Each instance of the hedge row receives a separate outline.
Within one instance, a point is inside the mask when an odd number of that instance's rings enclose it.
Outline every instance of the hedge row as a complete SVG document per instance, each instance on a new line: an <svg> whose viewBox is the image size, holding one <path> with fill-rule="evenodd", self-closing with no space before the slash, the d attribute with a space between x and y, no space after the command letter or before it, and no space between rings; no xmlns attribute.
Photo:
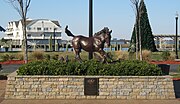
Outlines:
<svg viewBox="0 0 180 104"><path fill-rule="evenodd" d="M21 66L17 71L18 75L94 75L119 76L157 76L162 75L162 70L161 72L160 68L153 64L150 64L144 61L139 61L135 60L131 61L130 60L126 61L123 61L110 64L104 64L93 60L85 61L81 63L77 62L71 62L65 63L58 61L53 60L51 61L35 61Z"/></svg>

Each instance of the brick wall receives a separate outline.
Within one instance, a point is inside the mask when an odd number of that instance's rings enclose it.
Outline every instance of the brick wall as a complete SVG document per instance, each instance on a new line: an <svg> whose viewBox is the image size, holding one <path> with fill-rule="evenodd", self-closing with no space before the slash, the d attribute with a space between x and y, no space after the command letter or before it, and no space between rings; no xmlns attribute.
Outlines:
<svg viewBox="0 0 180 104"><path fill-rule="evenodd" d="M9 75L8 78L5 98L8 99L175 99L174 89L173 84L172 78L169 76L115 76L117 77L111 76L58 76L23 76ZM85 96L84 93L84 78L99 78L99 95L97 96Z"/></svg>

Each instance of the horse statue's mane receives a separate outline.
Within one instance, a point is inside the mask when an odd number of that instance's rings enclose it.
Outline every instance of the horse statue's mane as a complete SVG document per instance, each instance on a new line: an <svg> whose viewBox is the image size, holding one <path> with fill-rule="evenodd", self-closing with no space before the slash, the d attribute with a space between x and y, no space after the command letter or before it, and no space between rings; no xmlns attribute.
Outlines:
<svg viewBox="0 0 180 104"><path fill-rule="evenodd" d="M104 27L104 29L103 29L98 32L93 35L95 36L99 36L100 34L109 32L109 31L108 27Z"/></svg>

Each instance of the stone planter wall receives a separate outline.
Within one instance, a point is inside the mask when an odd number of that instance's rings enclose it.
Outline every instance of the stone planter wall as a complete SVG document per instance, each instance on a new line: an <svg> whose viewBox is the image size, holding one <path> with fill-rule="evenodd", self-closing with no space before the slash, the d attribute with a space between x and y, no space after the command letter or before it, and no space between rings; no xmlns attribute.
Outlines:
<svg viewBox="0 0 180 104"><path fill-rule="evenodd" d="M169 76L115 76L63 76L21 76L11 75L9 76L8 77L7 86L5 98L8 99L175 99L174 89L173 84L172 78ZM99 92L98 96L85 96L84 93L84 78L99 78Z"/></svg>

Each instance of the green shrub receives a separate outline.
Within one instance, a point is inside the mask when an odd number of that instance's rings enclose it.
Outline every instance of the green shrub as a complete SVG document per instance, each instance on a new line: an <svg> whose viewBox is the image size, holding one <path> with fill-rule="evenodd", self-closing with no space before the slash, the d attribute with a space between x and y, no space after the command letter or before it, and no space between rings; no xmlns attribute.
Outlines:
<svg viewBox="0 0 180 104"><path fill-rule="evenodd" d="M36 59L37 60L41 60L45 57L43 57L44 52L40 51L36 51L32 52L32 57Z"/></svg>
<svg viewBox="0 0 180 104"><path fill-rule="evenodd" d="M9 54L5 54L3 55L2 56L2 61L8 61L10 59L10 55Z"/></svg>
<svg viewBox="0 0 180 104"><path fill-rule="evenodd" d="M147 61L151 61L151 51L149 50L143 50L142 52L142 56L143 60Z"/></svg>
<svg viewBox="0 0 180 104"><path fill-rule="evenodd" d="M176 54L174 52L170 52L169 60L175 60L176 58Z"/></svg>
<svg viewBox="0 0 180 104"><path fill-rule="evenodd" d="M58 60L59 56L58 54L54 54L52 57L53 60Z"/></svg>
<svg viewBox="0 0 180 104"><path fill-rule="evenodd" d="M162 75L162 70L161 72L160 68L153 64L150 64L144 61L139 61L135 60L131 61L123 61L110 64L104 64L93 60L85 61L81 63L77 62L70 62L66 63L54 60L49 61L45 60L47 61L37 61L31 62L27 64L22 65L17 71L18 75L100 75L105 76L103 75L114 76L153 76Z"/></svg>
<svg viewBox="0 0 180 104"><path fill-rule="evenodd" d="M116 60L128 60L129 58L129 52L127 51L123 51L119 50L121 51L115 51L115 55L116 57L117 55Z"/></svg>
<svg viewBox="0 0 180 104"><path fill-rule="evenodd" d="M14 54L10 54L12 55L9 55L9 60L11 60L15 59L15 55Z"/></svg>
<svg viewBox="0 0 180 104"><path fill-rule="evenodd" d="M134 52L129 52L128 55L128 59L132 60L135 59L136 59L136 53Z"/></svg>
<svg viewBox="0 0 180 104"><path fill-rule="evenodd" d="M24 53L22 52L20 52L14 57L19 60L23 60L24 58Z"/></svg>
<svg viewBox="0 0 180 104"><path fill-rule="evenodd" d="M49 54L45 54L44 57L45 60L50 60L50 58L51 58Z"/></svg>
<svg viewBox="0 0 180 104"><path fill-rule="evenodd" d="M163 60L165 60L165 61L169 59L171 54L169 54L171 53L167 51L163 51L161 55Z"/></svg>
<svg viewBox="0 0 180 104"><path fill-rule="evenodd" d="M15 57L15 55L13 54L3 54L1 57L3 62L4 61L13 60Z"/></svg>

